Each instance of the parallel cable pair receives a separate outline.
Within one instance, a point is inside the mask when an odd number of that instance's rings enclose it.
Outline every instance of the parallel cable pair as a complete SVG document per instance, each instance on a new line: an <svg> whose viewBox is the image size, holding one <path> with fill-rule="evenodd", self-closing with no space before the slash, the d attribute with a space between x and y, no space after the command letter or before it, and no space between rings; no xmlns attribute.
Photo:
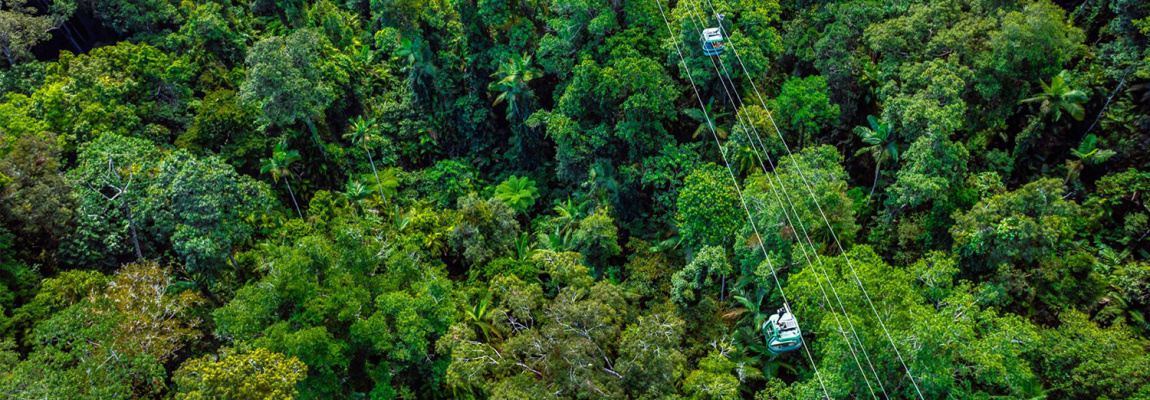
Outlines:
<svg viewBox="0 0 1150 400"><path fill-rule="evenodd" d="M759 247L762 251L780 294L783 300L784 306L789 312L790 308L789 303L784 292L776 271L763 243L752 215L728 160L726 152L723 148L708 112L707 111L684 56L681 50L662 5L659 0L654 0L660 11L684 69L687 73L689 80L698 100L706 123L719 150L724 165L733 184L749 223L759 243ZM804 345L803 350L811 364L824 394L828 400L831 399L815 362L808 348Z"/></svg>
<svg viewBox="0 0 1150 400"><path fill-rule="evenodd" d="M835 232L811 187L811 183L795 158L793 153L782 134L770 111L753 80L754 79L750 79L751 86L768 117L778 137L782 143L797 172L802 180L808 194L811 198L820 214L839 250L841 255L844 259L869 305L885 335L913 385L920 400L925 400L919 387L915 379L885 324L882 320L879 314L856 271L850 259ZM701 96L697 88L681 50L680 51L679 42L676 38L660 2L656 0L657 5L667 26L669 34L682 63L683 67L687 74L693 89L699 102L708 126L723 157L723 161L735 187L753 230L756 235L763 253L766 258L772 274L783 298L785 307L789 310L789 304L784 293L773 265L768 257L752 215L738 185L737 179L731 169L726 156L726 152L723 148L714 129L712 122L703 104ZM823 267L822 272L828 283L831 287L836 299L846 318L853 334L863 352L869 366L884 394L889 398L868 355L862 346L862 342L857 333L849 316L846 312L835 288L824 268ZM742 104L742 99L737 96L737 91L733 97L727 89L726 82L722 82L723 78L723 71L727 72L727 78L730 82L733 88L735 85L725 64L721 72L713 58L712 63L718 74L724 90L733 103L736 98L738 99L738 104ZM822 261L814 247L813 243L805 226L804 227L800 219L798 222L807 242L819 263L822 267ZM830 397L822 380L821 376L809 351L804 346L804 350L811 362L814 370L825 395L829 399ZM863 375L871 392L873 397L875 394L858 359L857 355L848 339L848 344L855 359L856 363ZM745 74L749 76L749 72L744 64L733 43L729 43L732 50ZM789 194L786 193L786 187L782 189L791 209L795 214L795 219L798 220L797 210L794 206ZM751 123L752 130L759 143L759 146L763 148L763 153L766 154L766 149L761 140L756 127ZM762 163L762 157L759 155L758 150L754 145L754 141L751 141L751 145L754 152L765 172L766 168ZM746 129L746 125L736 109L736 116L739 122L744 128L744 132L751 133ZM777 182L779 178L773 162L768 155L766 158L770 162ZM800 247L803 251L809 265L813 265L805 249L800 243ZM730 39L725 29L720 22L719 26L725 38ZM820 282L820 289L823 293L824 299L830 302ZM713 13L717 13L712 3L708 0L708 3ZM838 322L836 314L836 323L838 323L845 338L845 332L842 328L841 322ZM786 212L786 208L784 206L784 216L791 222L789 216ZM777 200L781 201L780 197L776 189L774 193ZM690 21L694 24L694 18ZM719 63L723 63L720 57ZM779 180L779 186L782 186ZM815 282L818 283L817 277Z"/></svg>
<svg viewBox="0 0 1150 400"><path fill-rule="evenodd" d="M779 184L769 184L777 203L783 211L786 221L793 226L797 223L811 250L819 264L822 273L831 289L855 339L863 353L867 363L885 397L889 397L857 333L833 283L826 272L825 268L804 224L799 217L798 211L778 174L775 164L770 158L753 122L747 123L741 115L741 110L746 110L742 100L738 95L736 86L725 63L721 71L714 56L710 60L723 86L723 90L731 104L736 107L736 116L738 125L742 126L743 132L747 135L752 151L769 183L771 178L769 174L773 173L775 180ZM823 309L831 314L851 353L854 361L872 397L877 400L878 398L862 365L851 339L838 316L833 310ZM828 295L816 271L815 279L824 300L833 308L834 304ZM809 267L815 272L815 265L801 239L798 244ZM700 31L700 26L694 23L697 17L705 26L705 20L697 9L691 7L689 11L692 15L691 22L695 27L696 31ZM764 155L772 167L768 170L763 161ZM779 195L780 187L783 193L783 197ZM790 205L790 212L787 211L787 205ZM726 85L730 82L730 90ZM785 205L783 200L784 195L786 199ZM757 138L758 146L754 143ZM793 212L794 220L790 217ZM752 140L752 131L754 135Z"/></svg>

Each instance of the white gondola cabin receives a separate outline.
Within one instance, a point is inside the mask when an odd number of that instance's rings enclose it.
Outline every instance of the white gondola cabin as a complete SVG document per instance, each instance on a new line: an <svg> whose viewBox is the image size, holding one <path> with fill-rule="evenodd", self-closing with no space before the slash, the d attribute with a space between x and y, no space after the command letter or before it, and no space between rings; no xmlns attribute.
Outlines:
<svg viewBox="0 0 1150 400"><path fill-rule="evenodd" d="M708 56L714 56L722 54L724 46L724 39L720 28L714 27L716 28L707 28L703 30L701 41L703 53Z"/></svg>
<svg viewBox="0 0 1150 400"><path fill-rule="evenodd" d="M771 316L763 325L763 331L766 338L768 350L775 354L778 354L795 350L802 346L802 334L796 319L786 308L779 309L778 313Z"/></svg>

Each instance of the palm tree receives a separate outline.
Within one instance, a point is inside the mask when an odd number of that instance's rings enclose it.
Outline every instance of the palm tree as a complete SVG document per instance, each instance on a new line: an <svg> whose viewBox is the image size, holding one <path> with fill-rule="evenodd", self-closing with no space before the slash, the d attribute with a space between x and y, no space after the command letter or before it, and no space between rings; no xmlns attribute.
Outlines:
<svg viewBox="0 0 1150 400"><path fill-rule="evenodd" d="M754 140L751 136L752 132L745 132L748 134L741 136L746 138L746 140L740 140L740 136L736 136L732 141L728 142L727 153L731 160L731 166L738 166L740 173L749 173L759 168L758 161L761 156L757 147L752 147L753 142L749 141Z"/></svg>
<svg viewBox="0 0 1150 400"><path fill-rule="evenodd" d="M1085 166L1103 163L1116 154L1114 150L1097 148L1097 137L1093 134L1088 134L1081 142L1077 149L1071 149L1071 154L1078 160L1067 160L1068 175L1064 183L1068 183L1080 173Z"/></svg>
<svg viewBox="0 0 1150 400"><path fill-rule="evenodd" d="M298 215L302 219L303 217L295 197L294 192L290 184L290 179L291 173L289 168L291 164L301 159L298 150L288 150L285 143L282 141L276 145L271 158L261 159L261 173L270 173L277 183L282 176L288 189Z"/></svg>
<svg viewBox="0 0 1150 400"><path fill-rule="evenodd" d="M762 341L762 326L769 318L772 312L761 304L766 296L766 291L759 289L756 294L746 294L747 297L737 295L732 297L738 302L738 306L729 310L722 315L723 319L742 325L742 321L746 320L751 323L749 327L743 326L736 331L736 337L743 343L731 357L738 364L742 364L738 372L740 376L751 376L759 378L777 376L779 368L784 368L794 372L794 366L781 362L778 356L770 353Z"/></svg>
<svg viewBox="0 0 1150 400"><path fill-rule="evenodd" d="M488 297L484 297L470 309L464 309L467 320L475 325L478 331L483 334L485 340L490 342L492 334L501 339L502 338L498 331L487 321L490 308L488 308L490 300Z"/></svg>
<svg viewBox="0 0 1150 400"><path fill-rule="evenodd" d="M880 68L873 61L867 60L861 64L861 73L857 81L858 86L865 89L863 101L867 104L872 104L877 108L881 108L881 100L879 95L879 91L883 84Z"/></svg>
<svg viewBox="0 0 1150 400"><path fill-rule="evenodd" d="M418 37L413 39L403 39L401 43L401 48L395 53L399 57L405 59L407 64L401 71L408 74L407 81L413 92L418 93L422 91L426 94L425 85L425 80L436 76L438 72L438 68L434 65L433 55L431 50L423 40Z"/></svg>
<svg viewBox="0 0 1150 400"><path fill-rule="evenodd" d="M337 62L341 65L344 70L348 71L358 88L370 93L375 87L380 86L383 82L383 76L387 74L385 65L381 63L377 62L378 51L372 49L367 45L350 45L345 53L340 53L337 57Z"/></svg>
<svg viewBox="0 0 1150 400"><path fill-rule="evenodd" d="M1054 121L1060 121L1063 111L1067 112L1076 120L1081 121L1084 117L1084 109L1082 105L1088 101L1088 96L1084 91L1073 89L1066 82L1070 80L1069 71L1064 70L1054 77L1049 85L1040 80L1042 91L1033 97L1021 100L1019 104L1041 102L1040 110L1043 116L1049 117Z"/></svg>
<svg viewBox="0 0 1150 400"><path fill-rule="evenodd" d="M387 205L387 199L384 194L383 189L376 167L375 168L373 157L367 144L375 138L375 120L371 118L365 120L358 115L352 122L352 130L343 135L344 139L349 139L354 143L362 146L369 157L369 161L380 193L381 198Z"/></svg>
<svg viewBox="0 0 1150 400"><path fill-rule="evenodd" d="M729 133L726 128L713 123L723 117L730 115L730 113L718 113L712 109L713 101L713 97L703 109L689 109L682 111L688 116L698 122L698 125L693 133L692 137L696 138L709 132L711 128L707 125L711 123L716 134L719 138L724 140L728 137Z"/></svg>
<svg viewBox="0 0 1150 400"><path fill-rule="evenodd" d="M535 243L532 239L532 235L528 232L522 232L516 242L516 253L518 261L530 261L532 256L538 252L535 247Z"/></svg>
<svg viewBox="0 0 1150 400"><path fill-rule="evenodd" d="M362 205L358 202L372 193L369 187L363 184L361 181L352 179L348 181L345 186L344 196L348 201L357 206L352 209L355 210L359 210Z"/></svg>
<svg viewBox="0 0 1150 400"><path fill-rule="evenodd" d="M370 194L370 189L360 181L356 180L350 180L345 187L345 196L352 201L357 201L364 198Z"/></svg>
<svg viewBox="0 0 1150 400"><path fill-rule="evenodd" d="M552 217L552 221L556 226L565 228L576 224L587 216L586 210L588 201L578 202L569 197L566 201L557 203L553 209L556 213L557 217Z"/></svg>
<svg viewBox="0 0 1150 400"><path fill-rule="evenodd" d="M534 95L529 86L529 82L540 75L540 71L532 67L532 60L530 56L512 56L509 62L501 63L497 71L490 76L497 80L488 85L488 90L500 93L495 100L493 106L504 102L508 103L507 119L512 120L513 116L517 116L522 120L530 114L530 101Z"/></svg>
<svg viewBox="0 0 1150 400"><path fill-rule="evenodd" d="M534 182L526 177L519 177L512 175L496 187L495 197L501 200L513 209L519 212L524 212L533 205L538 197L537 190Z"/></svg>
<svg viewBox="0 0 1150 400"><path fill-rule="evenodd" d="M880 175L882 162L889 159L898 164L899 158L899 150L892 127L888 124L877 120L873 115L866 117L871 128L863 127L857 127L854 132L861 137L863 142L869 146L863 148L858 150L855 155L857 156L868 152L876 162L876 171L874 181L872 188L868 197L868 204L877 184L878 179Z"/></svg>
<svg viewBox="0 0 1150 400"><path fill-rule="evenodd" d="M756 333L761 329L762 322L769 318L770 313L760 309L760 304L764 296L764 292L760 292L757 301L738 295L732 296L739 304L739 306L732 308L722 315L723 318L733 322L737 322L747 318L752 318L752 327Z"/></svg>
<svg viewBox="0 0 1150 400"><path fill-rule="evenodd" d="M506 119L515 123L512 141L516 153L511 157L525 162L524 167L528 169L534 168L537 164L539 158L531 156L537 152L541 142L538 132L526 126L527 117L532 113L532 100L534 94L529 85L530 81L540 76L541 72L532 66L532 58L525 55L521 56L516 55L506 62L500 63L498 70L490 76L496 80L489 84L488 90L499 93L492 105L507 102Z"/></svg>

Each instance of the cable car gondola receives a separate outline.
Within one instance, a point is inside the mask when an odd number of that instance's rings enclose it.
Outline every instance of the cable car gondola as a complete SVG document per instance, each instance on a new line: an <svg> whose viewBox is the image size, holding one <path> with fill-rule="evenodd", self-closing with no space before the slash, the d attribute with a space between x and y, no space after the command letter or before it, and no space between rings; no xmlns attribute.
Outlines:
<svg viewBox="0 0 1150 400"><path fill-rule="evenodd" d="M795 350L802 346L802 334L796 319L785 307L778 310L778 313L773 315L764 323L762 327L767 343L768 350L774 354L779 354Z"/></svg>
<svg viewBox="0 0 1150 400"><path fill-rule="evenodd" d="M703 30L701 40L703 53L708 56L716 56L722 54L724 45L721 29L716 27L717 28L707 28Z"/></svg>

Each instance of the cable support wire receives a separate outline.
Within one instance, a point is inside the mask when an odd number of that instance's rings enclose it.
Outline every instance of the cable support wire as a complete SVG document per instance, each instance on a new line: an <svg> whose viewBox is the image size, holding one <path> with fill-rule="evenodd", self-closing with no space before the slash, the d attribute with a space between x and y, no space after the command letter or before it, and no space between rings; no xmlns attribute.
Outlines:
<svg viewBox="0 0 1150 400"><path fill-rule="evenodd" d="M920 400L925 400L917 382L888 329L882 319L851 261L829 221L811 187L812 185L795 158L793 153L777 125L769 108L765 102L753 79L749 79L750 84L774 129L787 154L803 182L806 190L813 201L828 230L866 300L880 326L904 369ZM734 44L730 42L729 37L724 27L720 23L720 28L739 64L746 75L750 76ZM713 4L707 0L712 12L717 12Z"/></svg>
<svg viewBox="0 0 1150 400"><path fill-rule="evenodd" d="M714 57L709 57L712 65L723 86L723 90L729 102L736 108L735 113L737 121L749 139L748 143L763 172L763 176L770 182L769 172L773 172L779 187L783 186L776 170L760 139L756 128L753 123L746 122L740 111L742 107L742 99L738 95L737 89L729 71L724 63L721 71L718 64L722 64L721 57L717 65ZM852 342L841 322L837 313L824 307L824 311L828 311L832 316L850 351L857 367L872 398L877 398L866 372L863 368L860 360ZM843 306L836 289L823 268L823 274L847 320L851 331L860 348L866 357L869 366L884 395L889 398L868 356L848 314ZM785 187L781 187L800 227L813 253L822 267L822 262L807 232L805 226L799 218L796 210ZM773 184L769 185L778 205L782 208L786 222L792 226L795 225L779 193L779 188ZM689 18L697 31L701 32L700 25L694 22L697 17L703 26L706 26L705 19L701 16L704 14L688 3L693 18ZM830 299L816 271L815 280L825 301L833 307L834 303ZM815 271L814 266L806 247L800 239L798 244L808 265ZM771 164L771 170L768 170L763 161L764 155ZM753 131L755 139L759 139L759 146L756 146L751 134ZM759 147L763 147L762 154L759 153ZM724 72L726 72L726 82L724 82ZM727 86L728 81L731 85L729 90ZM745 119L750 120L749 114ZM749 130L746 125L752 126Z"/></svg>
<svg viewBox="0 0 1150 400"><path fill-rule="evenodd" d="M715 142L719 149L724 165L733 184L749 223L759 243L759 247L763 254L783 300L785 309L789 312L790 306L782 287L775 269L763 244L756 225L753 219L737 180L730 166L726 153L722 146L709 115L706 110L701 97L679 45L679 41L675 37L674 32L659 0L654 0L661 13L676 51L684 69L687 73L690 83L702 110L705 120ZM803 346L804 352L811 364L824 395L827 399L831 399L816 363L806 346Z"/></svg>

